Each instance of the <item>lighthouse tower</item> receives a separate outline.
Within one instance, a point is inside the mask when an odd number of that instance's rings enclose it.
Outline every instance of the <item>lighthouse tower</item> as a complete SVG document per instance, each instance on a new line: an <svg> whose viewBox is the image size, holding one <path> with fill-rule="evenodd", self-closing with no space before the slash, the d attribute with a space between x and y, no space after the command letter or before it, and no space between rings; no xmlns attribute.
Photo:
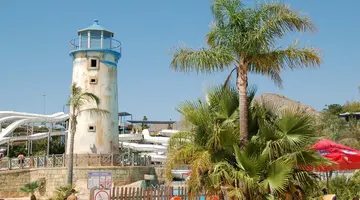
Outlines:
<svg viewBox="0 0 360 200"><path fill-rule="evenodd" d="M121 43L113 38L115 34L99 25L98 20L94 20L94 24L87 28L78 31L78 36L70 42L71 49L70 54L73 59L73 65L72 84L82 88L84 91L95 94L100 100L99 108L111 113L105 116L101 115L92 115L87 112L83 112L78 118L78 122L74 142L74 154L107 154L119 152L118 125L118 104L117 71L117 63L121 56ZM81 109L87 109L96 107L95 103L90 101L85 105ZM69 153L69 144L67 151Z"/></svg>

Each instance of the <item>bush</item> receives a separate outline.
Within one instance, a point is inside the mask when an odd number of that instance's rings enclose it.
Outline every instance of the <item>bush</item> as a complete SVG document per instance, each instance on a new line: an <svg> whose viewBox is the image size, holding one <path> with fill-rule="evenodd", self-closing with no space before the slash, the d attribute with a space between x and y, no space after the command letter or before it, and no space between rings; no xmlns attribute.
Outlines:
<svg viewBox="0 0 360 200"><path fill-rule="evenodd" d="M30 199L32 200L36 200L35 192L39 189L40 185L41 184L37 181L33 181L35 182L31 182L26 184L21 188L20 189L21 192L26 193L31 195Z"/></svg>
<svg viewBox="0 0 360 200"><path fill-rule="evenodd" d="M67 198L71 193L71 190L75 188L75 186L67 185L65 186L60 186L57 188L56 189L54 193L54 196L49 199L50 200L63 200ZM77 192L78 194L78 191Z"/></svg>
<svg viewBox="0 0 360 200"><path fill-rule="evenodd" d="M352 199L355 197L359 197L360 195L360 171L356 171L351 178L347 178L346 176L338 176L329 180L329 192L336 195L338 199ZM324 185L326 184L325 182Z"/></svg>

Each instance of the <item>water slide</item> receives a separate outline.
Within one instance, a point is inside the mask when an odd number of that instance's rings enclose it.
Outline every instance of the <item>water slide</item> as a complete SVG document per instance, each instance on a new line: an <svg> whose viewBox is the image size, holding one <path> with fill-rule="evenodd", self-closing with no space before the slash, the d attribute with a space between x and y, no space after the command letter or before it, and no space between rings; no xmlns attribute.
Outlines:
<svg viewBox="0 0 360 200"><path fill-rule="evenodd" d="M4 111L0 111L0 124L6 122L13 122L4 129L0 130L0 145L4 144L8 142L16 141L33 140L37 140L48 137L48 132L42 133L38 133L27 136L11 137L6 137L10 134L17 128L25 124L30 123L39 123L43 122L48 123L53 123L66 121L69 117L68 115L62 112L56 113L52 115L45 115L25 113L20 112ZM50 136L66 135L66 132L51 132Z"/></svg>
<svg viewBox="0 0 360 200"><path fill-rule="evenodd" d="M160 145L146 144L131 143L125 142L121 142L120 145L124 148L129 148L137 151L154 152L166 152L168 147Z"/></svg>
<svg viewBox="0 0 360 200"><path fill-rule="evenodd" d="M119 141L138 141L143 140L143 135L141 134L120 134L119 137Z"/></svg>
<svg viewBox="0 0 360 200"><path fill-rule="evenodd" d="M8 142L20 141L24 141L31 140L29 141L44 139L42 138L47 138L49 133L47 132L43 132L45 133L38 133L31 135L27 136L9 137L4 137L0 139L0 145L6 144ZM63 136L67 134L67 132L52 132L51 131L50 136Z"/></svg>
<svg viewBox="0 0 360 200"><path fill-rule="evenodd" d="M52 115L33 114L31 113L16 112L10 111L0 111L0 119L4 118L5 117L13 116L26 117L54 117L64 114L63 112L56 113Z"/></svg>
<svg viewBox="0 0 360 200"><path fill-rule="evenodd" d="M169 143L170 138L168 137L160 137L150 136L149 130L148 129L144 129L141 134L124 134L119 136L119 140L120 146L124 148L128 148L133 150L143 152L141 155L144 156L146 155L151 157L152 162L160 162L164 163L166 161L166 157L167 147ZM143 141L148 144L140 144L133 141L139 140L138 139ZM140 138L139 136L141 136L141 140ZM130 141L132 142L127 142Z"/></svg>
<svg viewBox="0 0 360 200"><path fill-rule="evenodd" d="M163 129L165 130L161 130L159 133L159 135L165 136L166 137L170 137L175 134L179 132L179 130Z"/></svg>
<svg viewBox="0 0 360 200"><path fill-rule="evenodd" d="M148 129L144 129L142 132L142 134L144 137L144 141L148 143L158 144L165 145L167 146L169 142L170 138L168 137L156 137L150 136L149 131Z"/></svg>
<svg viewBox="0 0 360 200"><path fill-rule="evenodd" d="M23 116L26 118L15 121L8 126L7 128L3 129L0 133L0 140L5 137L11 133L17 128L27 123L38 123L42 122L49 123L53 123L66 121L69 117L69 115L62 113L57 113L53 115L43 116L32 117L30 116ZM3 113L0 112L0 117L1 117ZM10 117L8 116L4 115L6 116L4 117ZM4 118L3 116L0 120Z"/></svg>

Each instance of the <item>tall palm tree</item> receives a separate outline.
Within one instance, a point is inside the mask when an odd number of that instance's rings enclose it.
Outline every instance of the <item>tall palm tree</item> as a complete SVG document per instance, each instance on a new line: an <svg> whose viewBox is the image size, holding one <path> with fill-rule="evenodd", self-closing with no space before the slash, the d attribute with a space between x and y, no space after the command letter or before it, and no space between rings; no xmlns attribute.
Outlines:
<svg viewBox="0 0 360 200"><path fill-rule="evenodd" d="M72 185L73 179L73 162L74 142L74 138L75 136L78 116L86 112L90 114L91 115L107 115L110 113L107 111L99 108L100 103L100 99L94 94L84 91L79 87L74 84L71 87L71 93L70 98L68 104L70 107L70 136L69 149L68 172L68 185ZM95 103L94 108L84 108L85 105L91 105L91 103Z"/></svg>
<svg viewBox="0 0 360 200"><path fill-rule="evenodd" d="M308 17L301 17L300 13L281 3L259 3L253 8L245 7L241 0L213 0L212 9L214 20L210 31L207 35L207 48L196 50L190 48L182 47L177 48L173 56L171 63L171 67L178 71L194 71L204 73L209 73L231 69L230 73L225 82L226 83L230 78L232 74L235 70L237 75L236 84L239 95L240 110L239 115L241 142L246 144L248 140L248 108L246 96L248 84L248 73L253 73L267 76L274 81L277 86L282 87L282 80L280 76L280 72L286 69L294 69L298 68L319 66L322 60L319 56L319 51L311 47L300 47L297 41L285 48L277 47L276 43L278 39L282 39L288 32L298 31L300 32L315 31L315 27Z"/></svg>

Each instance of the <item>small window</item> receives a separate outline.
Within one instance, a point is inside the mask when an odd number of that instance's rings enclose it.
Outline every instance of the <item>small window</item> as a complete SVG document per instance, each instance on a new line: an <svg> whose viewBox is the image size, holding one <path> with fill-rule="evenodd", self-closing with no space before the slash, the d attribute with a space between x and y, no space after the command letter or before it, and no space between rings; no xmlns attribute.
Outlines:
<svg viewBox="0 0 360 200"><path fill-rule="evenodd" d="M98 80L97 82L97 78L93 78L95 77L91 78L90 79L90 84L97 84Z"/></svg>
<svg viewBox="0 0 360 200"><path fill-rule="evenodd" d="M95 132L96 131L96 127L93 125L89 125L88 127L88 131L91 132Z"/></svg>
<svg viewBox="0 0 360 200"><path fill-rule="evenodd" d="M91 59L91 67L97 67L97 60L95 59Z"/></svg>
<svg viewBox="0 0 360 200"><path fill-rule="evenodd" d="M99 59L95 58L90 58L89 61L89 69L93 69L91 70L95 69L98 69L99 67Z"/></svg>

